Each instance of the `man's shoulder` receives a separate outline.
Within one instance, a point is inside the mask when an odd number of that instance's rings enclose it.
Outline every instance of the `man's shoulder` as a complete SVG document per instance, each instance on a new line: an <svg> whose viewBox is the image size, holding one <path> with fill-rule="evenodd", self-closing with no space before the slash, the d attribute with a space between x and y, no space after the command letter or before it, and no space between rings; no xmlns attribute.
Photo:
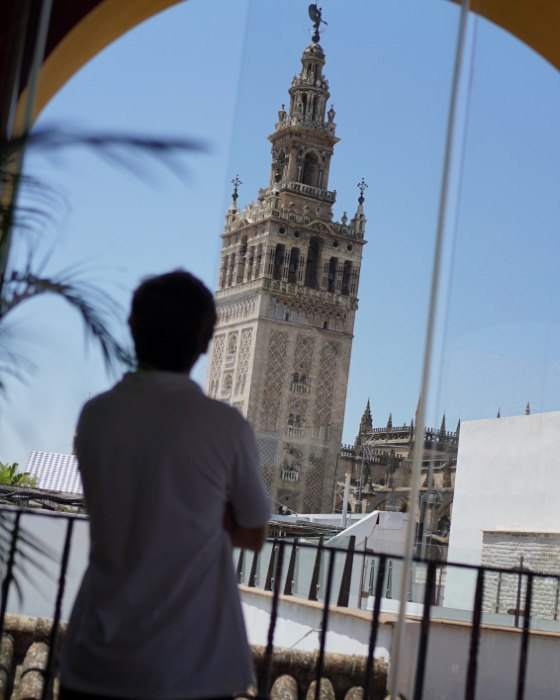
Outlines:
<svg viewBox="0 0 560 700"><path fill-rule="evenodd" d="M250 429L248 421L244 418L238 409L204 394L200 386L185 375L174 373L152 372L154 373L131 373L126 375L113 387L89 400L82 409L82 416L87 414L95 415L118 410L123 399L128 410L132 399L135 409L142 410L140 404L149 405L151 411L156 411L164 405L169 409L175 407L180 410L185 408L197 414L206 421L220 424L222 430L229 428L232 433L244 433ZM140 395L144 395L145 401L136 402Z"/></svg>
<svg viewBox="0 0 560 700"><path fill-rule="evenodd" d="M199 400L206 410L214 414L220 421L228 423L235 427L249 426L248 421L246 420L238 409L218 400L209 397L201 392Z"/></svg>

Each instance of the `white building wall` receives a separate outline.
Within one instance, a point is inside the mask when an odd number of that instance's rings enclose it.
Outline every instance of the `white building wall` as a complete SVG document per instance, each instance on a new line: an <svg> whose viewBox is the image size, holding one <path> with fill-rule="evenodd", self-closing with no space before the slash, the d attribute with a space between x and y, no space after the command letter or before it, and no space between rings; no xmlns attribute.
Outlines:
<svg viewBox="0 0 560 700"><path fill-rule="evenodd" d="M560 533L560 412L466 422L461 425L448 561L483 564L483 533L500 533L502 541L506 538L511 558L510 566L517 565L519 556L519 534ZM474 591L474 577L449 567L446 582L445 605L451 607L471 608ZM550 555L551 538L547 538L547 552L540 556L533 555L535 561L544 560L545 554ZM554 571L556 566L549 566L546 571ZM503 566L504 558L494 564ZM484 563L489 563L487 555Z"/></svg>

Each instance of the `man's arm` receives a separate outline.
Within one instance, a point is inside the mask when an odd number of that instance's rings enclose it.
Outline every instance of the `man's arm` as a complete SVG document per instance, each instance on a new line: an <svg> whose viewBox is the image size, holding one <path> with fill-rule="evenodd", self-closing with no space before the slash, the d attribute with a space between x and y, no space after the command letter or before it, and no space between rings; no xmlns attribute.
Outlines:
<svg viewBox="0 0 560 700"><path fill-rule="evenodd" d="M224 517L224 528L229 535L233 546L243 549L248 549L256 552L260 551L265 541L267 532L266 526L251 528L243 527L236 522L231 504L227 503Z"/></svg>

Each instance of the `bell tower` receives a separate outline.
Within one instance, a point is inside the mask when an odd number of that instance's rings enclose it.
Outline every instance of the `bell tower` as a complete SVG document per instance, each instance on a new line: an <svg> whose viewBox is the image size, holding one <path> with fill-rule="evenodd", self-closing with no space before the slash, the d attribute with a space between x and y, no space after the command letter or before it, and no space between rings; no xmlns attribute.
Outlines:
<svg viewBox="0 0 560 700"><path fill-rule="evenodd" d="M350 358L366 220L363 209L365 182L361 179L357 210L350 221L345 212L339 223L332 220L336 191L329 190L329 170L336 142L333 106L328 111L329 85L323 74L325 55L319 43L320 11L316 7L314 42L303 51L301 72L292 81L288 111L283 104L273 133L270 137L272 158L268 187L259 190L258 198L240 210L237 204L240 179L235 177L232 202L226 215L216 300L218 320L210 351L205 392L238 408L248 418L256 434L262 475L275 509L287 508L297 512L332 512L336 465L341 441Z"/></svg>

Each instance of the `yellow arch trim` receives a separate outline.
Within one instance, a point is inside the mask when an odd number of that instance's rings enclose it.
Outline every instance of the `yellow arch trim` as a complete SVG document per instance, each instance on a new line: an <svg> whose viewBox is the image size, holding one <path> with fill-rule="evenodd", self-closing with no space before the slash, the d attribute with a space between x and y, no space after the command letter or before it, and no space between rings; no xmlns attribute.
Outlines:
<svg viewBox="0 0 560 700"><path fill-rule="evenodd" d="M510 33L529 46L560 71L560 42L558 38L560 34L560 2L556 0L471 0L471 10L477 13ZM450 0L457 4L461 4L460 0Z"/></svg>
<svg viewBox="0 0 560 700"><path fill-rule="evenodd" d="M54 94L87 62L113 41L146 19L184 0L104 0L78 23L56 47L46 60L41 69L33 118L35 119ZM534 50L560 71L560 2L556 0L472 0L472 10L515 36ZM19 101L16 117L16 126L21 122L26 96L24 91ZM459 5L461 0L449 0Z"/></svg>
<svg viewBox="0 0 560 700"><path fill-rule="evenodd" d="M40 72L33 116L34 121L40 112L57 91L87 62L112 42L134 27L150 17L182 1L183 0L103 0L74 27L54 49L44 62ZM20 97L16 114L16 133L22 121L27 94L26 89Z"/></svg>

